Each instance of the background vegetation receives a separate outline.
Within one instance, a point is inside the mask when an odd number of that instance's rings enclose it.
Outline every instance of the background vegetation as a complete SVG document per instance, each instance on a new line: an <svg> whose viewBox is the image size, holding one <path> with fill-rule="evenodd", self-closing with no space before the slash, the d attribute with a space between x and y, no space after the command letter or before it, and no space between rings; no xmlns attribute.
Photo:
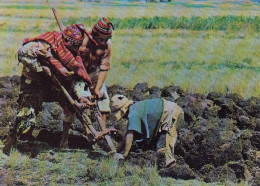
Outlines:
<svg viewBox="0 0 260 186"><path fill-rule="evenodd" d="M113 49L112 54L112 67L107 80L107 85L118 84L131 88L138 82L147 81L150 86L154 85L161 86L175 84L191 92L207 93L213 91L225 93L238 93L246 98L260 95L260 30L259 3L251 1L207 1L176 1L168 3L145 3L141 1L134 1L130 3L126 1L102 1L104 3L64 1L53 1L49 4L42 2L25 1L19 4L11 1L2 2L0 13L0 71L1 75L19 74L22 66L17 67L17 51L24 37L34 37L41 33L58 29L56 22L49 6L57 6L60 16L66 25L74 23L82 23L90 29L96 20L102 16L108 17L116 26L112 40Z"/></svg>

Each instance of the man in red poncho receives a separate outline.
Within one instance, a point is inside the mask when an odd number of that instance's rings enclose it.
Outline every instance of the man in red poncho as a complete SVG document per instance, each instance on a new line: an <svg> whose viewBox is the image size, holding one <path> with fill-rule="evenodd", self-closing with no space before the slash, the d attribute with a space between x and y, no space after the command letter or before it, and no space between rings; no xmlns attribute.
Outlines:
<svg viewBox="0 0 260 186"><path fill-rule="evenodd" d="M78 95L74 90L75 84L80 81L90 85L92 84L91 80L84 66L78 50L82 43L84 38L84 32L81 28L84 26L78 24L68 26L62 33L54 31L43 34L35 38L29 39L28 38L23 41L23 46L18 51L18 61L23 64L23 69L21 79L20 93L18 101L19 107L19 112L17 115L15 123L12 124L3 151L5 154L9 154L12 144L14 144L17 138L24 133L31 133L36 124L36 116L40 110L42 102L53 102L51 101L59 102L64 111L63 124L63 133L60 147L68 147L68 134L69 128L75 116L62 92L55 87L46 73L50 73L50 69L58 78L64 86L71 94L73 98L78 100L84 108L87 104L91 104L85 96L76 97Z"/></svg>

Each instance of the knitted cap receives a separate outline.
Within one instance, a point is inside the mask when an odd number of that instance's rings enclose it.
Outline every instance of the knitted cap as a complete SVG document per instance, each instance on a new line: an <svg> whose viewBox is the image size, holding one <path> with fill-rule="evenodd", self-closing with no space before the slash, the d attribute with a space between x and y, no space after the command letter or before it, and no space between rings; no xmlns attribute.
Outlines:
<svg viewBox="0 0 260 186"><path fill-rule="evenodd" d="M105 18L103 17L99 19L98 22L96 22L92 29L92 34L102 38L104 39L108 39L112 37L112 30L114 30L114 27L112 23Z"/></svg>
<svg viewBox="0 0 260 186"><path fill-rule="evenodd" d="M64 38L69 39L67 40L71 41L76 44L81 44L84 38L83 39L83 35L80 30L76 25L71 25L67 27L66 28L63 33Z"/></svg>

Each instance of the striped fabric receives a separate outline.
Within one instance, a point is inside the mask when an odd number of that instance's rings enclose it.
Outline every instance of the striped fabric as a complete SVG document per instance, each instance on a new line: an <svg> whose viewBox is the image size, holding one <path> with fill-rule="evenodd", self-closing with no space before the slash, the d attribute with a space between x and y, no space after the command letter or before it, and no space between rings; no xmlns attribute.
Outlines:
<svg viewBox="0 0 260 186"><path fill-rule="evenodd" d="M91 79L90 79L84 66L82 60L80 56L74 57L72 53L67 49L63 42L62 37L62 33L61 33L55 31L51 32L48 32L37 37L33 38L27 38L23 41L23 45L29 42L37 40L43 40L50 44L51 46L52 51L55 55L59 57L59 60L56 59L52 57L49 60L54 67L58 70L65 76L67 75L63 72L67 72L67 68L68 69L75 72L86 81L92 84Z"/></svg>
<svg viewBox="0 0 260 186"><path fill-rule="evenodd" d="M67 26L65 30L63 32L63 37L64 37L69 40L73 42L78 45L80 45L82 42L84 38L83 39L83 35L77 25L69 25L71 26Z"/></svg>
<svg viewBox="0 0 260 186"><path fill-rule="evenodd" d="M97 23L96 22L92 29L92 34L97 35L102 38L104 39L108 39L112 37L112 31L114 28L113 24L105 18L103 17L99 19Z"/></svg>

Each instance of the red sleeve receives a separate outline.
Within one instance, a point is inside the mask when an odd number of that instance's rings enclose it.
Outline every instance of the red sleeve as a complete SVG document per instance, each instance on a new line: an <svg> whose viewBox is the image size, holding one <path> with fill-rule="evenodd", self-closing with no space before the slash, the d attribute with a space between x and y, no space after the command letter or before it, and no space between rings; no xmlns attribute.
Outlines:
<svg viewBox="0 0 260 186"><path fill-rule="evenodd" d="M59 71L63 76L67 77L68 70L62 65L60 61L52 57L50 58L49 59L50 63L55 67L55 69Z"/></svg>

